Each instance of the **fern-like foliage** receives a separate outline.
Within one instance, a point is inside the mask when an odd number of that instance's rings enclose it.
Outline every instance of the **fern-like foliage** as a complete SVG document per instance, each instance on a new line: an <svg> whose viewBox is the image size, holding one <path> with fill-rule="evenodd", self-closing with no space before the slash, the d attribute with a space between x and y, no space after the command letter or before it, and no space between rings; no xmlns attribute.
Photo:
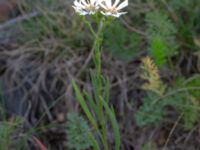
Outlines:
<svg viewBox="0 0 200 150"><path fill-rule="evenodd" d="M172 87L165 88L164 93L163 95L156 90L152 90L152 85L150 89L149 86L143 89L147 90L147 95L143 99L143 104L138 110L136 113L136 121L138 126L143 126L156 125L162 121L164 117L165 111L166 106L170 106L174 108L179 114L182 114L182 120L184 124L185 129L191 129L195 126L193 125L198 121L199 115L199 104L200 106L199 97L199 92L198 87L200 87L200 78L195 78L187 82L186 83L184 78L179 78L176 80L176 84ZM198 90L191 90L191 88L195 88ZM160 79L157 76L156 79ZM185 89L182 92L181 89ZM156 87L160 87L158 86L153 86ZM176 92L174 91L179 90Z"/></svg>
<svg viewBox="0 0 200 150"><path fill-rule="evenodd" d="M189 90L192 88L196 88L200 87L200 78L198 77L185 83L185 79L183 78L179 78L177 79L175 87L168 92L173 91L176 89L182 89L182 88L186 89L186 91L174 94L171 98L172 99L170 103L177 111L183 114L182 120L183 118L185 128L188 129L192 129L194 125L198 120L199 116L199 105L200 107L199 99L200 93L199 95L199 90Z"/></svg>
<svg viewBox="0 0 200 150"><path fill-rule="evenodd" d="M167 105L171 106L180 114L182 114L182 118L181 118L184 124L185 129L191 129L193 128L195 123L198 121L199 115L199 108L198 102L195 98L190 95L188 95L188 92L182 92L180 93L176 93L173 95L169 97L166 97L166 98L162 100L165 101L165 105ZM175 90L175 88L174 88L170 90L169 93Z"/></svg>
<svg viewBox="0 0 200 150"><path fill-rule="evenodd" d="M146 83L142 86L143 88L143 89L155 92L156 93L161 96L163 95L166 89L166 87L162 81L161 81L157 66L154 63L150 57L146 57L142 60L143 64L142 66L144 73L143 71L142 78L144 79L148 82Z"/></svg>
<svg viewBox="0 0 200 150"><path fill-rule="evenodd" d="M159 124L162 120L164 116L164 105L163 101L159 101L156 103L153 102L160 97L156 93L148 92L146 97L143 98L143 104L138 110L135 115L137 125L140 127L149 126L153 126Z"/></svg>
<svg viewBox="0 0 200 150"><path fill-rule="evenodd" d="M167 58L166 60L167 49L168 49L166 45L164 40L160 37L162 36L157 36L159 35L152 37L151 42L151 47L150 51L151 55L155 60L156 64L160 66L160 65L165 64L166 64Z"/></svg>
<svg viewBox="0 0 200 150"><path fill-rule="evenodd" d="M69 113L68 116L67 128L66 129L68 144L69 148L71 148L77 150L84 150L90 147L91 145L90 139L89 136L90 131L87 123L83 118L76 113Z"/></svg>
<svg viewBox="0 0 200 150"><path fill-rule="evenodd" d="M159 11L155 11L148 13L146 16L146 20L148 27L147 31L149 36L150 49L150 53L153 58L155 59L155 63L160 66L166 63L167 61L167 57L170 57L176 55L178 51L177 52L178 45L176 41L176 37L175 36L177 31L174 25L167 15Z"/></svg>
<svg viewBox="0 0 200 150"><path fill-rule="evenodd" d="M144 79L148 82L142 86L143 89L147 91L147 93L146 97L143 98L143 104L136 113L135 118L136 116L136 122L138 126L156 125L162 121L164 114L165 101L159 101L156 103L154 103L154 102L165 94L166 88L166 87L162 81L161 81L158 69L156 65L155 65L153 61L150 57L146 57L142 60L143 64L142 66L144 73L143 71L142 78Z"/></svg>
<svg viewBox="0 0 200 150"><path fill-rule="evenodd" d="M141 39L139 35L135 33L129 33L129 32L119 21L115 21L107 31L105 37L106 38L105 43L108 48L109 51L114 58L123 60L124 61L129 61L135 57L138 53L140 49Z"/></svg>
<svg viewBox="0 0 200 150"><path fill-rule="evenodd" d="M195 104L194 102L197 102L197 100L191 97L191 99L188 99L193 101L192 103L190 102L187 104L186 102L186 107L183 109L180 110L183 112L183 116L184 126L186 129L191 129L193 128L195 123L198 121L199 117L199 110Z"/></svg>
<svg viewBox="0 0 200 150"><path fill-rule="evenodd" d="M195 87L199 87L200 89L200 76L195 76L197 77L194 76L193 80L191 80L188 82L187 82L186 86L189 88ZM199 99L200 95L200 94L199 90L193 90L189 91L190 94L197 99Z"/></svg>
<svg viewBox="0 0 200 150"><path fill-rule="evenodd" d="M199 7L200 7L200 3L198 1L194 0L180 0L182 1L177 0L175 1L169 1L169 6L170 4L172 8L173 7L175 10L179 11L179 13L184 9L185 11L190 12L196 13L200 12ZM197 15L194 14L195 18Z"/></svg>

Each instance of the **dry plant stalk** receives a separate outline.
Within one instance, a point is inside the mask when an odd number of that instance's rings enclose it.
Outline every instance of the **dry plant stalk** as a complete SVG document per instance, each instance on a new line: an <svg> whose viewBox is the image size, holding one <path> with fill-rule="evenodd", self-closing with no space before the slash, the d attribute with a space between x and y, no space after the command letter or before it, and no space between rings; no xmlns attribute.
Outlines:
<svg viewBox="0 0 200 150"><path fill-rule="evenodd" d="M165 91L166 91L166 87L162 81L161 81L158 69L156 65L154 63L152 59L148 56L144 58L143 58L142 62L143 62L142 68L144 71L142 75L142 78L146 80L148 82L146 83L141 87L146 90L152 91L160 95L160 96L164 95Z"/></svg>

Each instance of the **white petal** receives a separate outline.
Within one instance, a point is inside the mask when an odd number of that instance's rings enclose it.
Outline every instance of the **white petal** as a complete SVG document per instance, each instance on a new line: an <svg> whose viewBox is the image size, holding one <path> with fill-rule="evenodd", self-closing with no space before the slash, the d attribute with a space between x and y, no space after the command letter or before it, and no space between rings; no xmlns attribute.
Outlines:
<svg viewBox="0 0 200 150"><path fill-rule="evenodd" d="M121 3L116 9L118 10L123 9L123 8L128 6L128 0L123 0L125 1Z"/></svg>
<svg viewBox="0 0 200 150"><path fill-rule="evenodd" d="M122 12L118 13L114 16L119 17L122 15L126 14L128 12Z"/></svg>
<svg viewBox="0 0 200 150"><path fill-rule="evenodd" d="M101 14L106 15L106 13L102 11L101 10Z"/></svg>
<svg viewBox="0 0 200 150"><path fill-rule="evenodd" d="M119 4L120 0L116 0L114 4L113 3L113 7L115 7Z"/></svg>
<svg viewBox="0 0 200 150"><path fill-rule="evenodd" d="M112 14L113 13L107 12L105 12L101 11L102 14L106 16L111 16Z"/></svg>
<svg viewBox="0 0 200 150"><path fill-rule="evenodd" d="M96 6L100 5L104 0L96 0Z"/></svg>
<svg viewBox="0 0 200 150"><path fill-rule="evenodd" d="M85 6L80 3L79 4L76 0L74 3L75 6L81 8L85 8Z"/></svg>
<svg viewBox="0 0 200 150"><path fill-rule="evenodd" d="M71 7L73 7L76 12L77 8L78 7L73 6Z"/></svg>
<svg viewBox="0 0 200 150"><path fill-rule="evenodd" d="M81 12L78 14L83 15L87 15L89 13L85 12Z"/></svg>
<svg viewBox="0 0 200 150"><path fill-rule="evenodd" d="M101 14L105 15L106 14L102 11L101 10Z"/></svg>
<svg viewBox="0 0 200 150"><path fill-rule="evenodd" d="M81 15L92 14L94 14L99 10L100 6L100 4L105 0L74 0L74 6L72 6L75 10L75 11ZM94 10L89 7L87 6L91 6L94 7ZM106 7L104 4L104 8L106 9Z"/></svg>
<svg viewBox="0 0 200 150"><path fill-rule="evenodd" d="M90 0L90 4L93 5L95 4L96 0Z"/></svg>
<svg viewBox="0 0 200 150"><path fill-rule="evenodd" d="M86 6L88 6L88 2L87 4L85 0L81 0L81 4L82 3Z"/></svg>
<svg viewBox="0 0 200 150"><path fill-rule="evenodd" d="M100 3L100 5L103 9L107 10L107 7L102 3Z"/></svg>
<svg viewBox="0 0 200 150"><path fill-rule="evenodd" d="M79 13L81 15L85 15L90 14L88 12L79 10L76 12Z"/></svg>
<svg viewBox="0 0 200 150"><path fill-rule="evenodd" d="M93 15L97 12L91 11L87 14Z"/></svg>
<svg viewBox="0 0 200 150"><path fill-rule="evenodd" d="M108 8L110 8L112 5L112 0L105 0L105 2Z"/></svg>

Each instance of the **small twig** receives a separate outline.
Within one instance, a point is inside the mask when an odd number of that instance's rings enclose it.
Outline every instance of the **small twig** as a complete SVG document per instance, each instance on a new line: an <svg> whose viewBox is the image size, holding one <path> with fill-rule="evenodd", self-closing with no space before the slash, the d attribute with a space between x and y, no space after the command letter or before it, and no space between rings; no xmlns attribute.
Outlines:
<svg viewBox="0 0 200 150"><path fill-rule="evenodd" d="M48 150L44 144L37 138L34 136L32 137L35 142L37 145L38 147L39 145L40 150Z"/></svg>
<svg viewBox="0 0 200 150"><path fill-rule="evenodd" d="M48 105L48 110L52 109L55 105L63 99L66 95L64 94L60 96L49 106ZM35 125L35 127L39 125L39 124L42 120L47 114L47 112L44 112L38 120L38 121Z"/></svg>
<svg viewBox="0 0 200 150"><path fill-rule="evenodd" d="M122 23L131 31L143 36L145 37L148 35L146 33L133 27L128 24L126 20L122 19L121 18Z"/></svg>
<svg viewBox="0 0 200 150"><path fill-rule="evenodd" d="M16 24L17 23L28 20L39 15L39 13L37 12L33 12L27 15L20 16L9 20L6 22L2 24L0 24L0 30L2 30Z"/></svg>
<svg viewBox="0 0 200 150"><path fill-rule="evenodd" d="M42 97L41 100L41 101L44 109L50 121L53 121L53 116L52 116L49 108L46 102Z"/></svg>
<svg viewBox="0 0 200 150"><path fill-rule="evenodd" d="M199 126L195 126L188 134L185 139L184 142L185 145L186 143L189 139L193 133L198 127Z"/></svg>
<svg viewBox="0 0 200 150"><path fill-rule="evenodd" d="M173 126L168 136L163 149L164 150L166 149L170 139L176 128L179 122L183 115L183 112L178 118L174 125Z"/></svg>

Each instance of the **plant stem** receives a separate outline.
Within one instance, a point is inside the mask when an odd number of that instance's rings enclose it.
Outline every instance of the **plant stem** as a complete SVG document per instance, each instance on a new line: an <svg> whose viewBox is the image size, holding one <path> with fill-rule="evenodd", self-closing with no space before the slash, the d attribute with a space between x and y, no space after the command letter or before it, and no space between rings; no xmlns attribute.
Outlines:
<svg viewBox="0 0 200 150"><path fill-rule="evenodd" d="M101 126L102 138L103 138L102 141L105 150L109 150L108 143L107 135L107 131L106 118L103 113L103 104L101 100L100 99L103 94L102 93L102 82L103 76L102 76L101 59L101 47L103 40L103 30L105 25L104 23L104 19L101 19L99 22L98 27L98 31L97 31L95 40L94 45L94 53L93 58L95 66L96 72L95 76L96 82L96 100L98 108L98 112L97 116Z"/></svg>
<svg viewBox="0 0 200 150"><path fill-rule="evenodd" d="M99 109L99 119L102 119L102 114L103 104L101 102L99 97L103 94L101 93L102 87L102 79L101 62L101 47L103 40L103 32L104 24L102 19L99 23L98 28L97 35L96 33L96 38L94 44L94 53L93 58L95 66L96 72L95 76L97 80L96 98L98 107Z"/></svg>

